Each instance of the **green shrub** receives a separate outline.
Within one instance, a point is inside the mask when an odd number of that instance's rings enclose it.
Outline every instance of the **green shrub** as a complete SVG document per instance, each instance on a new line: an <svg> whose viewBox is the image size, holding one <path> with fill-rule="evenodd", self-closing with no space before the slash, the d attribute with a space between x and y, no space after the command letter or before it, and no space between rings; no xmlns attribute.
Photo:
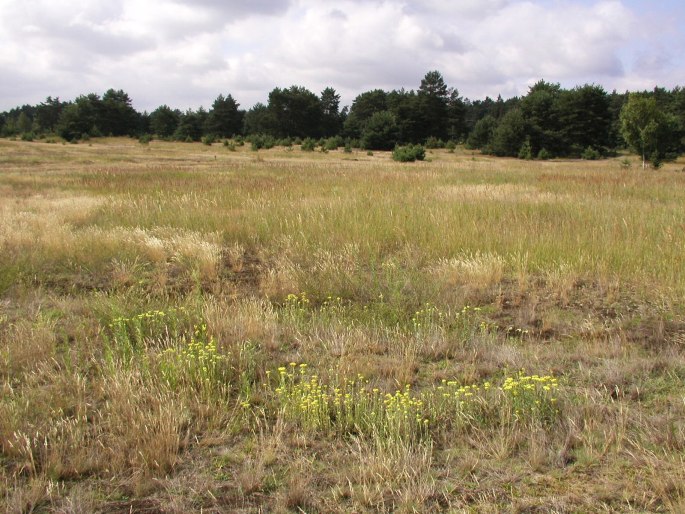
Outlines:
<svg viewBox="0 0 685 514"><path fill-rule="evenodd" d="M425 148L429 149L433 149L444 148L445 146L445 142L440 139L433 136L432 136L427 139L425 144Z"/></svg>
<svg viewBox="0 0 685 514"><path fill-rule="evenodd" d="M314 151L316 147L316 141L311 138L306 138L302 141L301 146L301 150L304 151Z"/></svg>
<svg viewBox="0 0 685 514"><path fill-rule="evenodd" d="M392 156L393 160L400 162L413 162L417 160L422 161L425 157L425 148L421 145L409 145L405 146L399 146L394 149Z"/></svg>
<svg viewBox="0 0 685 514"><path fill-rule="evenodd" d="M324 143L323 147L327 150L337 150L339 147L344 145L344 140L339 136L334 136L336 137L331 137L325 140Z"/></svg>
<svg viewBox="0 0 685 514"><path fill-rule="evenodd" d="M445 148L451 153L455 151L457 145L456 144L452 139L445 144Z"/></svg>
<svg viewBox="0 0 685 514"><path fill-rule="evenodd" d="M205 145L210 146L216 141L216 137L213 135L206 135L201 138L202 143Z"/></svg>
<svg viewBox="0 0 685 514"><path fill-rule="evenodd" d="M365 149L372 150L391 150L396 146L398 138L399 132L395 116L389 111L380 111L373 114L368 120L362 133L362 144Z"/></svg>
<svg viewBox="0 0 685 514"><path fill-rule="evenodd" d="M589 146L581 153L581 158L585 160L596 160L600 159L601 155L598 151L591 146Z"/></svg>
<svg viewBox="0 0 685 514"><path fill-rule="evenodd" d="M227 148L230 151L236 151L236 145L235 141L231 140L225 140L223 144L223 146Z"/></svg>
<svg viewBox="0 0 685 514"><path fill-rule="evenodd" d="M153 139L152 135L148 134L144 134L139 137L139 143L145 145L149 144L152 140Z"/></svg>
<svg viewBox="0 0 685 514"><path fill-rule="evenodd" d="M260 149L269 149L273 148L276 144L276 140L271 136L259 134L254 134L247 137L251 144L251 148L254 152Z"/></svg>
<svg viewBox="0 0 685 514"><path fill-rule="evenodd" d="M532 158L532 149L529 138L523 144L520 149L518 155L518 159L531 160Z"/></svg>
<svg viewBox="0 0 685 514"><path fill-rule="evenodd" d="M270 149L275 147L276 145L276 141L274 137L273 136L265 135L267 136L263 136L263 147L266 149Z"/></svg>
<svg viewBox="0 0 685 514"><path fill-rule="evenodd" d="M663 160L661 155L659 152L655 151L656 152L653 152L649 159L651 163L651 165L653 169L657 169L661 168L663 164Z"/></svg>
<svg viewBox="0 0 685 514"><path fill-rule="evenodd" d="M544 148L542 148L539 152L537 158L540 160L547 160L552 158L552 156L549 151L548 151Z"/></svg>
<svg viewBox="0 0 685 514"><path fill-rule="evenodd" d="M26 132L21 135L21 140L24 141L30 142L34 141L35 137L35 134L32 132Z"/></svg>

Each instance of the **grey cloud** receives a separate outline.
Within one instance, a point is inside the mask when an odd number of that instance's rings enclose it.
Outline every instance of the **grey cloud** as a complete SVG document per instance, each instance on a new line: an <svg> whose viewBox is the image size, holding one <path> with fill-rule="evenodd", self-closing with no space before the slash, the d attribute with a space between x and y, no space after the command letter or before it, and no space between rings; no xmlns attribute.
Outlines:
<svg viewBox="0 0 685 514"><path fill-rule="evenodd" d="M332 9L329 14L330 17L334 19L346 21L348 20L348 17L342 10L338 9Z"/></svg>
<svg viewBox="0 0 685 514"><path fill-rule="evenodd" d="M438 49L449 52L462 53L466 51L470 46L458 35L456 33L444 31L445 32L438 32L440 39L441 43L438 47Z"/></svg>
<svg viewBox="0 0 685 514"><path fill-rule="evenodd" d="M664 50L663 48L654 48L649 50L643 50L636 55L633 64L634 69L649 73L658 72L668 68L672 64L673 59L669 52Z"/></svg>
<svg viewBox="0 0 685 514"><path fill-rule="evenodd" d="M239 19L254 15L275 15L284 13L289 9L292 3L291 0L253 0L249 1L239 0L174 0L175 3L192 7L198 7L209 8L219 15L225 20Z"/></svg>
<svg viewBox="0 0 685 514"><path fill-rule="evenodd" d="M350 103L357 94L369 89L417 88L426 70L439 69L448 83L470 98L526 93L528 84L540 78L573 84L593 80L610 89L635 80L642 72L666 85L680 81L677 72L682 70L682 57L661 52L652 41L659 37L658 31L637 30L625 1L519 0L347 0L324 2L317 0L197 0L150 0L142 4L131 0L65 0L63 6L44 0L4 2L0 15L0 61L2 110L27 101L39 101L49 94L67 99L81 93L122 87L131 95L137 108L153 109L162 102L181 108L209 105L218 93L231 93L246 108L266 99L271 88L299 84L317 92L330 85L343 94L343 103ZM632 69L623 68L626 54ZM31 62L30 74L20 72Z"/></svg>
<svg viewBox="0 0 685 514"><path fill-rule="evenodd" d="M73 25L54 29L47 37L50 41L62 41L72 46L72 49L79 49L82 53L103 55L115 57L121 55L126 55L154 48L156 42L150 37L143 37L117 34L85 26Z"/></svg>
<svg viewBox="0 0 685 514"><path fill-rule="evenodd" d="M474 18L481 19L503 9L513 2L510 0L462 0L458 1L448 0L429 0L422 2L409 3L405 5L406 12L428 15L438 14L442 17L447 16L452 17L454 21L465 18L468 19Z"/></svg>

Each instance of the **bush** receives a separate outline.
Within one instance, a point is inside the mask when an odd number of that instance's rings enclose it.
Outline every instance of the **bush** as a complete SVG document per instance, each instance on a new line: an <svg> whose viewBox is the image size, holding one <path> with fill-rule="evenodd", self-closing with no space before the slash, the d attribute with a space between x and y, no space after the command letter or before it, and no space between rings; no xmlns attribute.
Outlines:
<svg viewBox="0 0 685 514"><path fill-rule="evenodd" d="M532 158L532 149L531 144L529 139L527 139L523 144L520 149L518 155L518 159L531 160Z"/></svg>
<svg viewBox="0 0 685 514"><path fill-rule="evenodd" d="M236 145L235 141L231 140L226 140L223 142L223 146L227 148L230 151L236 151Z"/></svg>
<svg viewBox="0 0 685 514"><path fill-rule="evenodd" d="M547 160L552 158L552 156L549 151L548 151L544 148L542 148L539 152L537 158L540 160Z"/></svg>
<svg viewBox="0 0 685 514"><path fill-rule="evenodd" d="M205 145L210 146L216 141L216 137L213 135L206 135L201 138L202 143Z"/></svg>
<svg viewBox="0 0 685 514"><path fill-rule="evenodd" d="M249 136L248 140L250 141L252 150L256 151L260 149L269 149L273 148L276 144L276 140L271 136L258 134L254 134Z"/></svg>
<svg viewBox="0 0 685 514"><path fill-rule="evenodd" d="M658 151L654 151L656 152L653 152L649 159L651 163L651 165L653 169L657 169L661 168L663 164L663 160L661 155Z"/></svg>
<svg viewBox="0 0 685 514"><path fill-rule="evenodd" d="M372 150L391 150L396 146L399 131L395 117L390 111L381 111L373 114L369 119L362 133L362 144L365 149Z"/></svg>
<svg viewBox="0 0 685 514"><path fill-rule="evenodd" d="M455 151L457 145L456 144L452 139L445 144L445 148L451 153Z"/></svg>
<svg viewBox="0 0 685 514"><path fill-rule="evenodd" d="M621 160L619 164L622 169L627 169L631 168L632 164L629 158L625 158Z"/></svg>
<svg viewBox="0 0 685 514"><path fill-rule="evenodd" d="M425 144L425 148L430 149L436 149L443 148L445 147L445 143L440 139L433 136L432 136L427 139Z"/></svg>
<svg viewBox="0 0 685 514"><path fill-rule="evenodd" d="M316 141L311 138L306 138L302 141L301 146L301 150L304 151L314 151L316 147Z"/></svg>
<svg viewBox="0 0 685 514"><path fill-rule="evenodd" d="M337 150L339 147L344 145L344 140L339 136L334 136L336 137L331 137L325 140L324 143L323 147L327 150Z"/></svg>
<svg viewBox="0 0 685 514"><path fill-rule="evenodd" d="M148 134L144 134L139 137L139 143L145 145L149 144L152 140L153 139L152 135Z"/></svg>
<svg viewBox="0 0 685 514"><path fill-rule="evenodd" d="M589 146L581 153L581 158L585 160L597 160L601 158L601 155L599 151L595 149L591 146Z"/></svg>
<svg viewBox="0 0 685 514"><path fill-rule="evenodd" d="M266 149L270 149L275 147L276 145L276 141L274 137L273 136L265 135L267 136L263 136L263 147Z"/></svg>
<svg viewBox="0 0 685 514"><path fill-rule="evenodd" d="M35 137L34 133L32 132L26 132L21 135L21 140L30 142L34 141Z"/></svg>
<svg viewBox="0 0 685 514"><path fill-rule="evenodd" d="M425 157L425 148L421 145L409 145L405 146L399 146L394 149L392 156L393 160L400 162L413 162L417 160L422 161Z"/></svg>

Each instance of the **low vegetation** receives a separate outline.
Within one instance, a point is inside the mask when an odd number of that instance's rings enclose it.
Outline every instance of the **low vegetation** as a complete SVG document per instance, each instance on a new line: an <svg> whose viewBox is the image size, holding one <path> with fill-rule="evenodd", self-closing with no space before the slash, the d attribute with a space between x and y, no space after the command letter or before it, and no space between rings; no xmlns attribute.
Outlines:
<svg viewBox="0 0 685 514"><path fill-rule="evenodd" d="M437 511L588 512L677 512L685 509L685 315L685 227L683 162L665 162L660 170L643 170L641 155L595 160L592 151L577 161L497 159L458 147L427 149L427 161L404 165L393 161L392 152L355 150L340 140L318 143L325 151L301 152L262 138L208 145L95 137L76 144L0 140L0 501L7 512L252 512L433 512Z"/></svg>

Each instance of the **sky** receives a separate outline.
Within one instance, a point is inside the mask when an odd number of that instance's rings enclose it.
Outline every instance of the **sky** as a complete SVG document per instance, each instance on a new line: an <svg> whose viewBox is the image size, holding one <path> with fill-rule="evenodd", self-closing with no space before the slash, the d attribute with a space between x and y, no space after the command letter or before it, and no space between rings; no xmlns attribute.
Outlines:
<svg viewBox="0 0 685 514"><path fill-rule="evenodd" d="M209 107L219 94L231 94L246 110L258 102L266 103L269 91L276 87L303 86L318 94L327 86L334 87L348 106L359 93L373 89L417 89L426 71L440 70L447 84L469 99L521 96L540 78L569 88L589 82L620 91L685 86L685 2L681 0L423 0L417 1L381 0L107 0L0 0L0 111L42 101L49 95L66 101L91 92L102 94L109 88L126 90L137 110L153 110L162 103L178 109Z"/></svg>

